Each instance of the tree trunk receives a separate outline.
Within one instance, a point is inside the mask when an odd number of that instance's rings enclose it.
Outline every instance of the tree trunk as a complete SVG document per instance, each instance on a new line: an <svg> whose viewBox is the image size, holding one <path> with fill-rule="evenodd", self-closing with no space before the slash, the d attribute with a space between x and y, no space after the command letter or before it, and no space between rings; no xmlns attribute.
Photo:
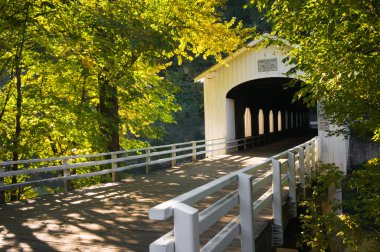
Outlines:
<svg viewBox="0 0 380 252"><path fill-rule="evenodd" d="M20 137L22 129L21 126L22 104L22 97L21 84L22 86L21 77L21 69L19 63L20 63L20 59L17 55L15 60L16 62L16 88L17 92L16 103L16 117L15 124L16 122L15 129L15 134L13 138L13 145L12 160L14 161L18 161L19 159L19 149ZM15 189L11 191L11 196L10 200L12 201L19 200L19 194L17 193L17 189ZM18 170L18 164L15 164L11 166L11 170L14 171ZM16 176L12 176L12 184L16 184L17 182L17 178Z"/></svg>
<svg viewBox="0 0 380 252"><path fill-rule="evenodd" d="M99 122L100 130L104 138L105 142L105 147L108 152L117 151L120 149L119 138L119 123L120 121L118 111L118 106L117 87L111 84L108 78L108 70L106 69L98 75L99 93L99 111L101 115Z"/></svg>

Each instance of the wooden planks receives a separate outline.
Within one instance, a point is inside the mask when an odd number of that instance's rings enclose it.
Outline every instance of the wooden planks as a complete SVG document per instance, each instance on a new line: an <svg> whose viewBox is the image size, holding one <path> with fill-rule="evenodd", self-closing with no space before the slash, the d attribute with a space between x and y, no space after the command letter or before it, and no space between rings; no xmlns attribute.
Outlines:
<svg viewBox="0 0 380 252"><path fill-rule="evenodd" d="M171 219L165 222L148 220L148 209L160 203L206 183L214 179L270 156L304 141L304 138L292 138L233 155L225 155L210 159L201 160L195 163L182 165L171 169L158 171L147 176L138 176L116 183L112 183L64 194L55 195L7 205L0 207L0 251L94 251L98 250L115 251L147 251L150 243L172 229ZM265 209L262 218L255 222L255 226L270 220L271 212ZM233 210L230 215L221 219L214 228L218 230L230 219L234 217ZM199 203L199 207L209 204L222 195L216 193L205 202ZM230 189L226 188L222 193L227 193ZM235 247L231 247L228 251L235 251ZM200 239L207 240L207 234ZM239 245L238 239L232 244ZM263 171L259 171L256 176L261 175Z"/></svg>

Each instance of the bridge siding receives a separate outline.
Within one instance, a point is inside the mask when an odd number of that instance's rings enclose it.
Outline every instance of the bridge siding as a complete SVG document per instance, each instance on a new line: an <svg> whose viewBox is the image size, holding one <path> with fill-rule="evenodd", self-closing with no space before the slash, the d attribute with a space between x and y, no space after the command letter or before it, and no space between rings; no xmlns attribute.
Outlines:
<svg viewBox="0 0 380 252"><path fill-rule="evenodd" d="M101 186L74 191L68 194L62 194L42 197L38 199L0 206L0 251L94 251L98 250L117 251L148 251L149 244L167 232L172 228L171 220L163 222L149 220L147 215L148 209L159 203L206 183L216 178L289 148L306 140L305 138L292 138L233 155L220 156L216 158L201 160L194 164L185 164L175 168L156 172L146 177L135 176L118 183L112 183ZM206 238L221 227L221 223L225 223L233 217L233 213L225 217L201 238L202 243L206 243ZM239 240L237 237L228 251L238 251ZM272 212L267 211L265 216L254 224L260 226L260 221L269 220ZM198 204L201 208L210 202L204 202ZM214 201L211 197L207 201Z"/></svg>

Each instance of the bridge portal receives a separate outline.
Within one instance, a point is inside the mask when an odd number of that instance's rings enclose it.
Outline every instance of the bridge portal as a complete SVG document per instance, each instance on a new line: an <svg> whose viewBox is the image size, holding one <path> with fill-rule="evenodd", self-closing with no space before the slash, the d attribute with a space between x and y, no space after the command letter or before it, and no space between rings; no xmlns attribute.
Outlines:
<svg viewBox="0 0 380 252"><path fill-rule="evenodd" d="M280 47L275 45L265 46L264 37L250 43L222 62L212 67L195 78L195 80L204 83L205 135L206 140L224 138L231 140L256 135L276 133L303 127L309 127L309 111L303 103L299 102L292 103L293 96L299 87L300 81L296 82L293 87L289 87L289 83L294 80L286 75L291 66L286 65L283 61L291 47L287 46ZM223 150L212 154L222 154Z"/></svg>

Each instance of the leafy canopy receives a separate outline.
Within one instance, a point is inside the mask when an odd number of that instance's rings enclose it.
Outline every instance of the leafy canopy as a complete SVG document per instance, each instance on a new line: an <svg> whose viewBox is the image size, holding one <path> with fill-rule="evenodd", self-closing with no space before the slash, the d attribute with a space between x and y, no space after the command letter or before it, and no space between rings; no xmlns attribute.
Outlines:
<svg viewBox="0 0 380 252"><path fill-rule="evenodd" d="M361 1L349 0L308 0L304 1L294 0L276 1L258 0L250 2L256 3L261 10L266 10L269 19L273 25L273 34L285 39L290 43L297 45L290 53L289 64L296 64L290 73L300 72L297 77L303 80L304 84L297 95L305 100L309 104L313 105L318 101L324 105L324 112L332 122L338 125L348 125L357 132L363 134L370 133L375 141L380 142L380 5L380 1L366 0Z"/></svg>

